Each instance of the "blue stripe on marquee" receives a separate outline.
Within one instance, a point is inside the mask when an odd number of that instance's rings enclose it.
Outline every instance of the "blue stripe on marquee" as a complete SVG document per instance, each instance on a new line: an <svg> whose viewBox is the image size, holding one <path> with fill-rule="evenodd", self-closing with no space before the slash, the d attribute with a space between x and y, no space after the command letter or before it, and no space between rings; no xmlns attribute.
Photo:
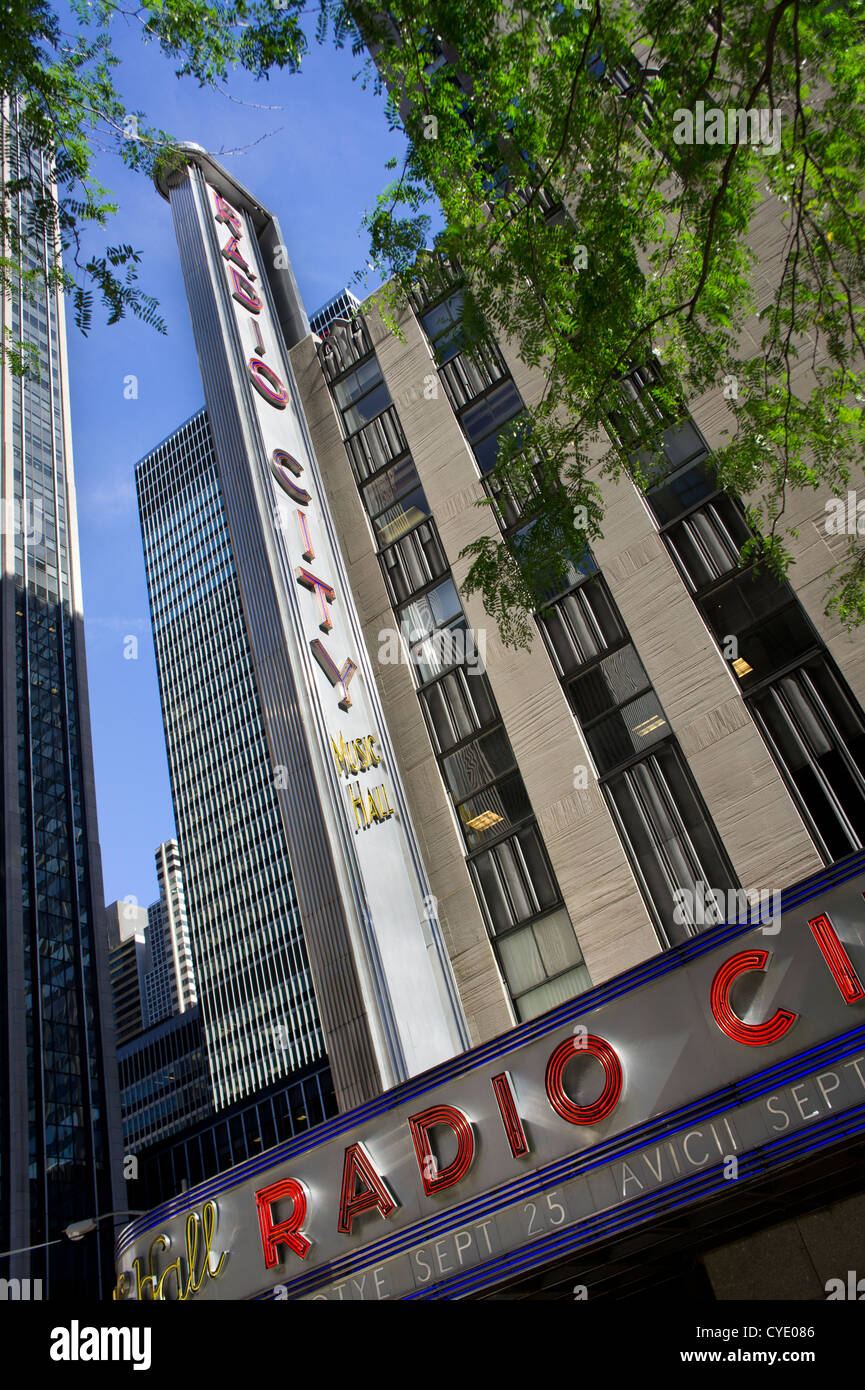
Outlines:
<svg viewBox="0 0 865 1390"><path fill-rule="evenodd" d="M731 924L720 924L566 1003L424 1073L370 1101L199 1184L123 1228L114 1246L117 1258L142 1234L261 1173L277 1166L378 1115L384 1114L410 1099L424 1095L455 1076L462 1075L518 1047L554 1031L583 1014L681 966L754 928L760 917L753 911ZM781 911L785 912L865 872L865 850L797 883L782 892ZM754 1074L750 1079L756 1082L778 1068Z"/></svg>
<svg viewBox="0 0 865 1390"><path fill-rule="evenodd" d="M728 1186L728 1181L717 1175L724 1170L720 1163L696 1176L646 1195L598 1217L589 1218L570 1227L567 1231L540 1238L530 1246L500 1257L461 1276L403 1296L402 1301L426 1300L464 1295L519 1272L548 1263L550 1259L573 1252L597 1239L626 1231L649 1221L656 1215L687 1206ZM815 1123L786 1140L775 1141L739 1157L739 1178L755 1177L836 1142L842 1138L865 1132L865 1107L864 1103L853 1109ZM677 1193L679 1199L671 1202L663 1199ZM821 1132L814 1142L807 1142Z"/></svg>
<svg viewBox="0 0 865 1390"><path fill-rule="evenodd" d="M437 1215L422 1221L289 1281L281 1280L283 1287L296 1296L322 1287L428 1240L437 1238L523 1198L534 1196L593 1169L604 1166L656 1141L723 1114L784 1084L788 1084L822 1066L856 1053L865 1045L865 1025L763 1072L761 1085L755 1076L617 1135L602 1144L565 1157ZM693 1177L699 1177L714 1170L707 1167ZM620 1212L625 1204L618 1204L612 1211ZM251 1299L267 1297L267 1290ZM672 1191L676 1185L671 1184L662 1191Z"/></svg>

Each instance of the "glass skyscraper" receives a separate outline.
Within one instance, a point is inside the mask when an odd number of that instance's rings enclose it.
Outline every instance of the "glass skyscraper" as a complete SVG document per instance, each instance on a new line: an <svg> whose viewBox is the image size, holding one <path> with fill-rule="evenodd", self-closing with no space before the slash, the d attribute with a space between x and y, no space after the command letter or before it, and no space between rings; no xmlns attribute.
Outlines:
<svg viewBox="0 0 865 1390"><path fill-rule="evenodd" d="M279 770L271 765L207 414L202 409L137 465L136 478L168 756L206 1049L216 1109L227 1106L324 1057L324 1047L276 791Z"/></svg>
<svg viewBox="0 0 865 1390"><path fill-rule="evenodd" d="M90 737L62 293L37 282L35 289L18 287L2 299L4 344L23 340L38 347L38 368L16 376L6 355L2 375L2 600L0 604L3 685L2 718L3 935L0 965L3 1026L0 1036L0 1250L60 1241L0 1262L0 1275L43 1280L42 1297L98 1296L112 1280L112 1223L74 1245L60 1236L65 1225L123 1207L119 1098L108 990L107 956ZM51 249L29 220L35 191L50 173L20 145L15 107L5 106L1 114L4 183L28 171L36 185L10 201L21 241L22 271L50 268Z"/></svg>

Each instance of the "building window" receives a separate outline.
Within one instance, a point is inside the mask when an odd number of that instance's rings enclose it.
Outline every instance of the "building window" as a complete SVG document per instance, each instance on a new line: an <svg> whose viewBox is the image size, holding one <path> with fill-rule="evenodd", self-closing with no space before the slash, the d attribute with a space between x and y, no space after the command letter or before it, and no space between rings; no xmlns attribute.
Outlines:
<svg viewBox="0 0 865 1390"><path fill-rule="evenodd" d="M789 583L740 562L742 548L751 535L739 500L718 490L706 443L689 417L663 431L660 450L654 457L639 453L641 472L655 482L645 496L664 542L706 624L735 675L758 728L822 857L828 864L864 848L865 839L865 720ZM661 377L657 367L632 374L622 388L632 411L640 411L646 419L662 420L651 393ZM621 439L628 439L628 418L618 415L615 422Z"/></svg>
<svg viewBox="0 0 865 1390"><path fill-rule="evenodd" d="M446 299L421 316L421 322L432 347L437 364L442 365L462 351L464 344L464 333L462 322L464 295L463 290L457 290Z"/></svg>
<svg viewBox="0 0 865 1390"><path fill-rule="evenodd" d="M412 602L398 610L401 629L409 646L411 661L421 683L431 680L448 668L463 663L473 642L458 594L452 580L448 578Z"/></svg>
<svg viewBox="0 0 865 1390"><path fill-rule="evenodd" d="M492 391L477 404L464 411L460 417L460 422L467 437L472 446L481 472L486 474L493 468L498 452L499 436L504 427L522 412L524 408L522 400L512 380L508 379Z"/></svg>
<svg viewBox="0 0 865 1390"><path fill-rule="evenodd" d="M431 511L411 457L406 457L373 478L362 490L363 502L372 523L377 542L380 548L393 542L420 522L430 517Z"/></svg>
<svg viewBox="0 0 865 1390"><path fill-rule="evenodd" d="M820 655L772 683L750 701L760 729L825 860L831 863L865 847L865 723L858 705L849 697L827 659Z"/></svg>
<svg viewBox="0 0 865 1390"><path fill-rule="evenodd" d="M478 673L467 674L465 669L459 667L419 692L434 747L439 754L445 753L461 741L472 736L497 720L497 713L486 677Z"/></svg>
<svg viewBox="0 0 865 1390"><path fill-rule="evenodd" d="M566 909L555 910L558 896L549 864L535 826L530 826L469 860L469 866L520 1019L531 1018L589 988L591 983Z"/></svg>
<svg viewBox="0 0 865 1390"><path fill-rule="evenodd" d="M702 926L682 904L694 903L697 882L724 892L739 885L650 681L602 575L591 572L570 591L538 612L538 621L596 767L599 780L662 944L671 946L695 933Z"/></svg>
<svg viewBox="0 0 865 1390"><path fill-rule="evenodd" d="M680 943L700 929L690 909L682 909L698 883L725 891L738 885L710 824L676 745L668 744L605 782L605 791L644 892L668 947Z"/></svg>
<svg viewBox="0 0 865 1390"><path fill-rule="evenodd" d="M376 357L371 357L333 385L333 394L342 413L347 435L353 434L379 415L392 401L382 377Z"/></svg>
<svg viewBox="0 0 865 1390"><path fill-rule="evenodd" d="M405 601L411 596L448 572L448 566L433 522L424 522L381 553L381 562L391 601L395 605Z"/></svg>

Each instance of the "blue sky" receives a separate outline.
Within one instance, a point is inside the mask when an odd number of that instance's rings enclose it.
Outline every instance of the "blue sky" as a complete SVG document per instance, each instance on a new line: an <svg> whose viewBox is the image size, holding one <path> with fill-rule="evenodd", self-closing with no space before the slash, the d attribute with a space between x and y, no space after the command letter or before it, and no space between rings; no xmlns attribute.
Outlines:
<svg viewBox="0 0 865 1390"><path fill-rule="evenodd" d="M157 297L169 330L166 338L133 319L108 328L95 307L93 330L85 340L70 322L68 327L73 435L97 797L106 901L132 896L145 905L157 896L153 850L175 832L133 478L135 462L203 404L203 396L169 208L143 176L128 173L113 154L100 157L97 173L120 205L102 243L129 242L143 254L139 283ZM383 99L351 79L362 60L313 42L301 74L278 74L262 84L234 76L226 87L235 100L174 77L172 65L122 21L116 28L116 50L124 60L116 78L128 109L144 111L149 122L211 150L279 219L307 310L311 312L346 283L366 260L361 218L389 177L384 163L405 148L400 134L388 131ZM137 377L137 399L124 397L124 381ZM128 637L138 637L138 659L127 659ZM240 100L282 108L264 111L240 104Z"/></svg>

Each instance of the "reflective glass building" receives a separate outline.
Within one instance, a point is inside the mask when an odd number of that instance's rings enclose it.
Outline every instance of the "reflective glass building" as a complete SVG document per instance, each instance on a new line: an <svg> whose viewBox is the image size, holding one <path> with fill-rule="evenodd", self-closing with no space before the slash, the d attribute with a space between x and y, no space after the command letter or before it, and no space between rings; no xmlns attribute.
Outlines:
<svg viewBox="0 0 865 1390"><path fill-rule="evenodd" d="M124 1207L120 1178L120 1113L109 999L101 872L93 782L62 294L37 282L26 293L20 288L2 299L3 337L37 346L39 367L17 376L4 359L2 379L2 492L0 630L2 649L2 904L3 931L0 958L0 1250L54 1242L69 1223ZM65 1241L0 1262L2 1277L42 1279L42 1297L99 1296L111 1278L112 1223L104 1222L100 1232L75 1245ZM48 172L20 147L15 110L0 113L5 180L30 173L35 191ZM33 192L24 191L14 205L22 245L22 272L49 267L49 247L32 226Z"/></svg>
<svg viewBox="0 0 865 1390"><path fill-rule="evenodd" d="M215 1109L231 1104L325 1057L324 1047L279 809L207 415L202 409L137 465L136 477L166 740L202 1021Z"/></svg>

